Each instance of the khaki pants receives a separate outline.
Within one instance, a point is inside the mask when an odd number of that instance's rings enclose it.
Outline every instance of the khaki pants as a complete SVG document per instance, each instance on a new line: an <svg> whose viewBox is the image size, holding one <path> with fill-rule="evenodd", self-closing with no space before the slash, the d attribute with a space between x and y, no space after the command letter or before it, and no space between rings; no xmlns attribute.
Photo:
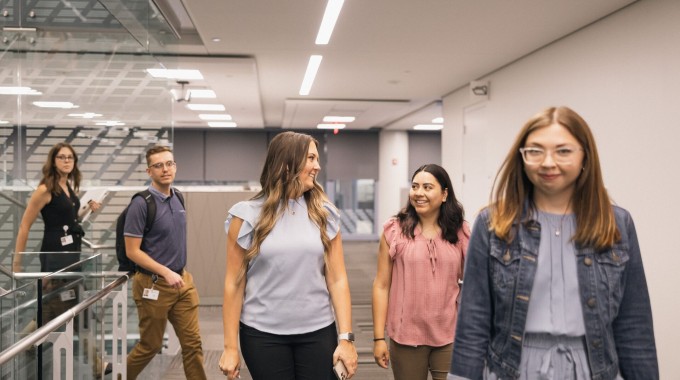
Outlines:
<svg viewBox="0 0 680 380"><path fill-rule="evenodd" d="M390 341L390 359L395 380L427 380L428 376L428 369L431 374L433 380L445 380L450 367L453 343L441 347L423 346L414 347L400 344L394 341Z"/></svg>
<svg viewBox="0 0 680 380"><path fill-rule="evenodd" d="M198 314L199 298L190 273L185 270L182 276L185 286L180 289L170 287L161 276L154 284L151 275L136 273L133 278L133 296L138 310L140 339L127 357L127 375L129 380L135 380L150 361L161 351L163 335L168 321L172 324L179 340L182 350L184 371L187 379L207 379L203 366L203 355L198 320ZM159 296L157 300L144 299L142 296L144 288L152 288L159 291Z"/></svg>

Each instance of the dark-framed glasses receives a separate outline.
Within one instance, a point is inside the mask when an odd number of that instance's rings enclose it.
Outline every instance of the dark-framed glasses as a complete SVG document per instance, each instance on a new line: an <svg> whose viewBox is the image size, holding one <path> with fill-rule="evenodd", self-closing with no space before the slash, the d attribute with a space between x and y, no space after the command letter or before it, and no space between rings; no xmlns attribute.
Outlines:
<svg viewBox="0 0 680 380"><path fill-rule="evenodd" d="M544 162L548 153L551 153L551 156L554 162L558 164L569 164L573 162L577 152L583 150L581 147L563 146L553 149L546 149L538 147L523 147L518 149L521 154L523 159L526 164L535 165L540 164Z"/></svg>
<svg viewBox="0 0 680 380"><path fill-rule="evenodd" d="M176 162L174 161L169 161L165 162L161 162L149 165L149 168L153 168L159 170L164 169L162 168L167 167L169 169L173 168L176 164Z"/></svg>
<svg viewBox="0 0 680 380"><path fill-rule="evenodd" d="M55 158L63 162L72 161L74 161L75 157L71 155L59 155L55 156Z"/></svg>

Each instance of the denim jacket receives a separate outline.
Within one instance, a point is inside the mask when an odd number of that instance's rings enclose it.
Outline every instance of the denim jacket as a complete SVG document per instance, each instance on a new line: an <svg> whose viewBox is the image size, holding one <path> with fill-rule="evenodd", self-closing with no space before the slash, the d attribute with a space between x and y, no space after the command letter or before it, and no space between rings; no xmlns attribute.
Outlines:
<svg viewBox="0 0 680 380"><path fill-rule="evenodd" d="M489 230L489 210L484 210L476 220L468 247L461 303L456 330L450 378L482 379L485 365L502 379L518 379L527 313L536 270L541 227L537 220L526 217L514 225L515 238L509 245ZM586 332L585 337L592 380L613 380L619 372L627 380L639 379L652 380L659 378L658 366L649 296L637 236L632 218L626 210L613 206L617 225L622 237L611 249L599 252L590 247L576 246L578 281Z"/></svg>

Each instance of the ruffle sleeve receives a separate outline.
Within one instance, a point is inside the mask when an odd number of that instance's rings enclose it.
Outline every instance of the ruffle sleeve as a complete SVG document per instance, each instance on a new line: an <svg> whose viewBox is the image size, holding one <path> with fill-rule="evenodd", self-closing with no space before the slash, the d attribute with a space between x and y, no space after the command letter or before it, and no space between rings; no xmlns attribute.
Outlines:
<svg viewBox="0 0 680 380"><path fill-rule="evenodd" d="M389 246L389 250L388 252L391 258L394 258L397 252L397 248L399 240L402 235L400 225L397 219L393 217L389 219L384 223L383 228L383 234L385 239Z"/></svg>
<svg viewBox="0 0 680 380"><path fill-rule="evenodd" d="M324 208L328 211L329 215L327 221L327 226L326 230L328 236L331 240L335 238L340 230L340 216L339 212L336 207L329 202L324 202Z"/></svg>
<svg viewBox="0 0 680 380"><path fill-rule="evenodd" d="M229 227L233 217L237 217L243 220L243 222L239 231L237 239L237 243L241 248L246 249L250 248L252 241L252 235L254 227L261 210L262 202L257 200L253 201L243 201L236 204L230 209L225 223L225 230L228 234Z"/></svg>

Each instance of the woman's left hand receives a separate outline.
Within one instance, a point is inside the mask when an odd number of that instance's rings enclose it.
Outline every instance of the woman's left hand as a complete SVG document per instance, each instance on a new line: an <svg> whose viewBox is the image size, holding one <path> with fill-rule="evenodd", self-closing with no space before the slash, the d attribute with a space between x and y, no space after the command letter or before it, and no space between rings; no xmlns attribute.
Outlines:
<svg viewBox="0 0 680 380"><path fill-rule="evenodd" d="M348 371L348 375L347 379L352 378L356 372L358 363L358 356L356 348L352 342L345 340L340 340L340 341L334 353L333 358L333 363L335 363L339 360L342 360L343 364L344 364Z"/></svg>
<svg viewBox="0 0 680 380"><path fill-rule="evenodd" d="M93 200L89 200L88 205L91 211L94 212L101 208L102 204Z"/></svg>

